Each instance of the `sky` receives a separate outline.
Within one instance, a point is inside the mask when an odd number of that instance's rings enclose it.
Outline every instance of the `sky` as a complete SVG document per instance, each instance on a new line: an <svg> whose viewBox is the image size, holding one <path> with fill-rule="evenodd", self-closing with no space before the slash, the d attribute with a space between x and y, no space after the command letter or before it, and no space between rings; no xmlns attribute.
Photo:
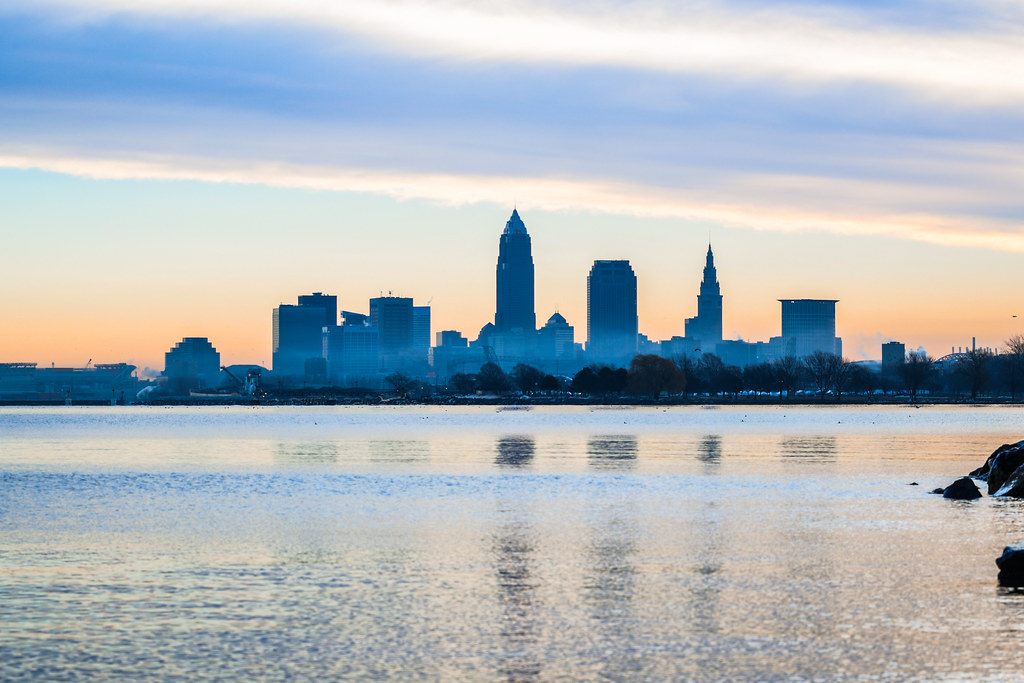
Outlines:
<svg viewBox="0 0 1024 683"><path fill-rule="evenodd" d="M80 366L90 359L162 369L164 353L184 336L208 336L226 363L270 363L271 310L315 290L338 295L340 308L366 312L370 297L390 292L432 305L433 330L459 329L472 339L493 314L498 236L516 206L533 238L538 323L559 310L586 340L586 274L594 259L629 259L637 275L640 330L655 340L683 334L683 318L693 316L707 243L712 241L722 287L725 337L761 341L780 333L780 298L837 298L837 330L851 359L879 358L881 342L895 339L939 357L972 341L995 348L1024 329L1024 1L758 2L427 0L6 0L0 10L0 361Z"/></svg>

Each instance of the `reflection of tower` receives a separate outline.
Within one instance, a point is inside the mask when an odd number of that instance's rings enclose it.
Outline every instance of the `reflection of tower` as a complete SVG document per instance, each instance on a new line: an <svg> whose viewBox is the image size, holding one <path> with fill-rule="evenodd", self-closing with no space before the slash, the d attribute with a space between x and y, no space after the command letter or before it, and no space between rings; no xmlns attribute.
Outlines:
<svg viewBox="0 0 1024 683"><path fill-rule="evenodd" d="M808 462L833 463L837 458L837 441L835 437L829 436L811 436L809 437L794 437L782 438L779 445L779 451L784 459L798 459Z"/></svg>
<svg viewBox="0 0 1024 683"><path fill-rule="evenodd" d="M587 450L590 467L595 470L631 470L635 465L638 451L636 438L631 436L609 436L594 438L588 441Z"/></svg>
<svg viewBox="0 0 1024 683"><path fill-rule="evenodd" d="M492 548L497 582L500 626L498 631L504 647L498 655L500 663L499 671L511 681L527 680L535 678L541 673L542 666L535 650L539 640L540 632L536 619L534 602L536 595L537 580L533 575L534 562L532 556L536 549L536 543L529 525L522 520L506 519L495 532L492 542ZM509 505L499 510L499 517L514 516L522 512L517 507Z"/></svg>
<svg viewBox="0 0 1024 683"><path fill-rule="evenodd" d="M615 651L624 643L632 643L644 637L634 631L639 626L642 634L648 633L645 621L632 609L639 581L637 567L637 543L640 527L631 495L620 493L609 496L600 495L589 497L586 512L588 538L586 556L586 574L580 590L580 603L586 605L589 615L588 636L597 651ZM627 436L593 438L587 445L590 464L595 469L630 469L635 464L637 445L635 438ZM635 660L630 656L603 657L594 678L609 680L631 680L639 678ZM631 479L635 475L622 475Z"/></svg>
<svg viewBox="0 0 1024 683"><path fill-rule="evenodd" d="M496 464L503 467L520 468L528 466L533 460L535 449L535 443L532 438L520 436L509 436L498 439L497 446Z"/></svg>
<svg viewBox="0 0 1024 683"><path fill-rule="evenodd" d="M696 317L685 320L685 335L687 339L699 340L705 345L713 345L722 341L722 297L716 271L712 249L709 243L703 275L698 297L698 312Z"/></svg>
<svg viewBox="0 0 1024 683"><path fill-rule="evenodd" d="M697 458L705 465L705 472L711 475L720 466L722 452L720 436L714 435L707 435L702 440L700 446L700 453Z"/></svg>
<svg viewBox="0 0 1024 683"><path fill-rule="evenodd" d="M534 268L531 249L531 241L524 224L515 208L500 238L496 277L496 300L495 331L506 332L516 329L531 332L536 331L536 320L534 304Z"/></svg>
<svg viewBox="0 0 1024 683"><path fill-rule="evenodd" d="M275 445L273 458L276 465L300 465L304 466L330 464L336 463L338 459L338 444L332 441L321 441L299 442L283 441Z"/></svg>

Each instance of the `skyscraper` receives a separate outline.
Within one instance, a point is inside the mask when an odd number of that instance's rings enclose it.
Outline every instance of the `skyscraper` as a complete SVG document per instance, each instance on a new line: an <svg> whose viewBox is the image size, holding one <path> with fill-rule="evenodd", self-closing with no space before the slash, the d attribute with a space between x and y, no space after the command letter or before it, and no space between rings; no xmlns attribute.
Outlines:
<svg viewBox="0 0 1024 683"><path fill-rule="evenodd" d="M697 317L685 319L685 337L689 340L699 341L708 352L714 352L715 345L722 341L722 300L711 245L709 244L701 285L697 299L698 303L698 310Z"/></svg>
<svg viewBox="0 0 1024 683"><path fill-rule="evenodd" d="M416 352L426 358L431 344L431 309L429 305L417 306L413 305L413 346Z"/></svg>
<svg viewBox="0 0 1024 683"><path fill-rule="evenodd" d="M218 386L220 370L220 355L206 337L185 337L165 354L165 368L163 374L167 378L169 390L173 393L184 393L197 388L208 388Z"/></svg>
<svg viewBox="0 0 1024 683"><path fill-rule="evenodd" d="M369 299L370 324L379 330L380 351L382 355L385 367L394 367L398 365L398 357L406 355L412 351L414 338L413 329L413 299L404 297L383 296Z"/></svg>
<svg viewBox="0 0 1024 683"><path fill-rule="evenodd" d="M515 208L500 238L496 275L496 300L495 331L501 333L516 330L535 332L536 326L534 287L534 267L531 250L531 240L526 228Z"/></svg>
<svg viewBox="0 0 1024 683"><path fill-rule="evenodd" d="M369 316L351 312L343 311L344 324L324 327L324 356L327 361L327 373L331 382L344 386L358 386L368 388L375 388L379 386L380 351L379 344L379 332L376 327L369 325Z"/></svg>
<svg viewBox="0 0 1024 683"><path fill-rule="evenodd" d="M310 373L317 374L323 369L323 328L337 324L337 297L318 293L299 296L297 305L283 304L274 309L272 319L272 333L273 371L279 378L297 381Z"/></svg>
<svg viewBox="0 0 1024 683"><path fill-rule="evenodd" d="M594 263L587 280L588 300L588 333L587 352L594 361L628 363L637 350L638 321L637 312L637 280L628 260L599 260Z"/></svg>
<svg viewBox="0 0 1024 683"><path fill-rule="evenodd" d="M842 355L842 339L835 336L835 307L837 300L800 299L794 300L780 299L782 307L781 326L781 337L772 338L769 343L775 346L773 356L788 355L803 357L819 350Z"/></svg>
<svg viewBox="0 0 1024 683"><path fill-rule="evenodd" d="M307 295L300 295L298 298L298 305L304 307L315 307L323 309L324 313L324 325L329 326L338 325L338 320L337 297L334 295L326 295L320 292L314 292L313 294Z"/></svg>

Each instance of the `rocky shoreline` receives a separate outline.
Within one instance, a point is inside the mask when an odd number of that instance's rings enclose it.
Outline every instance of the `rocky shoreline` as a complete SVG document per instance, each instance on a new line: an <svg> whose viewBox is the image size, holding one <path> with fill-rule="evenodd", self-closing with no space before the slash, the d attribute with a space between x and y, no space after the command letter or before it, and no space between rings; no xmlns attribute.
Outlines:
<svg viewBox="0 0 1024 683"><path fill-rule="evenodd" d="M984 464L945 488L935 489L931 493L940 494L946 499L959 500L972 500L983 497L975 481L984 482L989 496L1004 498L1024 498L1024 440L1011 444L1004 444L995 450L986 460ZM1024 543L1005 547L1001 556L995 560L999 569L998 580L1000 586L1017 589L1024 588Z"/></svg>

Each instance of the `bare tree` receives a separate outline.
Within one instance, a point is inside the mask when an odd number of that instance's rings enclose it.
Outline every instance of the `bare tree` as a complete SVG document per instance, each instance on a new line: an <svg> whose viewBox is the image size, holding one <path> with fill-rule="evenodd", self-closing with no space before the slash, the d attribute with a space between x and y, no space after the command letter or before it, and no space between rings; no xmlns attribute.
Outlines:
<svg viewBox="0 0 1024 683"><path fill-rule="evenodd" d="M772 363L772 372L776 386L780 392L786 393L787 398L791 398L799 382L802 368L800 361L794 356L784 356L786 357L775 359Z"/></svg>
<svg viewBox="0 0 1024 683"><path fill-rule="evenodd" d="M520 390L527 394L535 392L545 374L535 367L522 363L518 363L513 368L511 374L511 379Z"/></svg>
<svg viewBox="0 0 1024 683"><path fill-rule="evenodd" d="M477 376L478 387L484 391L499 393L507 392L511 387L507 374L496 363L488 362L481 366L480 371Z"/></svg>
<svg viewBox="0 0 1024 683"><path fill-rule="evenodd" d="M724 364L720 357L712 353L703 353L700 359L697 370L702 387L707 393L717 395L723 391L722 380L725 368Z"/></svg>
<svg viewBox="0 0 1024 683"><path fill-rule="evenodd" d="M459 394L469 394L475 391L477 382L475 375L464 373L458 373L451 377L450 382Z"/></svg>
<svg viewBox="0 0 1024 683"><path fill-rule="evenodd" d="M905 361L900 370L911 401L916 402L918 393L927 381L935 372L934 360L923 351L912 351L907 354Z"/></svg>
<svg viewBox="0 0 1024 683"><path fill-rule="evenodd" d="M965 353L956 366L956 372L965 377L970 388L972 400L976 400L978 394L986 385L990 377L989 366L994 354L987 349L971 349Z"/></svg>
<svg viewBox="0 0 1024 683"><path fill-rule="evenodd" d="M1007 379L1011 394L1011 400L1016 402L1016 394L1022 378L1024 378L1024 336L1020 335L1014 335L1005 340L1007 363Z"/></svg>
<svg viewBox="0 0 1024 683"><path fill-rule="evenodd" d="M849 390L854 393L864 394L868 394L879 388L884 379L881 374L870 370L866 368L862 365L850 363L848 381L846 385Z"/></svg>
<svg viewBox="0 0 1024 683"><path fill-rule="evenodd" d="M832 384L837 403L841 398L843 393L847 387L851 385L856 375L856 370L859 366L854 365L849 359L836 355L833 363Z"/></svg>
<svg viewBox="0 0 1024 683"><path fill-rule="evenodd" d="M683 390L687 378L671 360L654 354L641 354L634 357L628 370L630 388L637 393L651 393L657 400L663 391L671 392Z"/></svg>
<svg viewBox="0 0 1024 683"><path fill-rule="evenodd" d="M811 378L821 397L823 397L830 389L838 402L841 398L842 394L852 379L854 366L850 361L837 354L818 350L804 358L803 364Z"/></svg>
<svg viewBox="0 0 1024 683"><path fill-rule="evenodd" d="M416 380L403 372L397 371L387 376L385 380L392 388L395 394L400 395L404 395L417 385Z"/></svg>
<svg viewBox="0 0 1024 683"><path fill-rule="evenodd" d="M684 385L682 391L684 399L688 397L688 393L698 389L697 372L697 361L686 354L682 354L672 359L679 370L683 373L684 381Z"/></svg>
<svg viewBox="0 0 1024 683"><path fill-rule="evenodd" d="M746 366L743 370L743 383L746 388L760 393L771 393L775 388L775 383L772 371L771 363L763 362Z"/></svg>
<svg viewBox="0 0 1024 683"><path fill-rule="evenodd" d="M546 374L539 383L539 390L550 393L562 390L561 382L558 378L550 374Z"/></svg>
<svg viewBox="0 0 1024 683"><path fill-rule="evenodd" d="M823 397L828 390L833 388L836 362L837 358L836 354L817 350L803 359L803 365L811 378L820 396Z"/></svg>

